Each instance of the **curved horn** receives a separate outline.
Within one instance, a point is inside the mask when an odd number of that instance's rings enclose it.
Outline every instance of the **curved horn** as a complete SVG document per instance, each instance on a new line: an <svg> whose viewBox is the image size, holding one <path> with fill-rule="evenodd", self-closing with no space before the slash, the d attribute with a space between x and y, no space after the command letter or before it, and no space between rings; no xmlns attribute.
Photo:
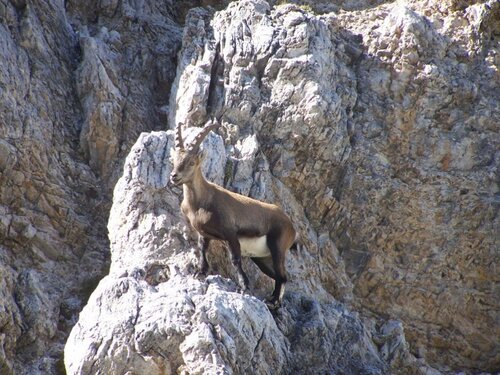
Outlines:
<svg viewBox="0 0 500 375"><path fill-rule="evenodd" d="M193 151L197 149L201 144L203 140L208 134L211 130L218 128L220 124L217 120L213 119L207 124L204 127L200 133L198 133L194 139L188 147L188 151Z"/></svg>
<svg viewBox="0 0 500 375"><path fill-rule="evenodd" d="M183 124L182 123L178 123L177 127L176 125L175 142L175 148L178 149L183 150L184 148L183 140L182 137L182 133L181 129Z"/></svg>

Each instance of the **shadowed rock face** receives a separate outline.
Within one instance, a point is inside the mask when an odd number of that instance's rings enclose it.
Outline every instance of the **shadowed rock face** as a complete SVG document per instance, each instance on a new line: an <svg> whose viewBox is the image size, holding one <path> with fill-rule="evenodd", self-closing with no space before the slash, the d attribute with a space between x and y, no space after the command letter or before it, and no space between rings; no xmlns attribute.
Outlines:
<svg viewBox="0 0 500 375"><path fill-rule="evenodd" d="M166 117L160 108L168 99L168 93L175 74L175 56L180 45L181 29L171 15L173 6L157 4L138 8L124 2L66 2L50 1L0 1L0 346L0 374L49 374L63 368L61 356L66 338L87 298L109 267L109 243L106 232L106 224L111 202L111 190L121 173L123 160L141 132L159 127Z"/></svg>
<svg viewBox="0 0 500 375"><path fill-rule="evenodd" d="M499 6L496 2L423 1L403 3L359 2L311 2L312 10L337 12L312 15L300 7L255 1L233 2L88 2L0 2L0 373L54 374L63 369L61 356L65 343L65 366L68 374L115 373L303 373L432 374L458 370L495 372L498 368L497 299L499 116L498 66ZM220 116L223 127L204 141L205 174L209 180L246 195L280 204L293 220L302 244L288 255L287 266L290 278L283 308L272 314L259 299L269 294L273 283L250 262L243 264L251 278L252 295L239 295L224 246L214 244L209 253L212 277L196 280L196 239L179 214L181 190L168 185L174 134L164 130L181 121L187 127L201 127L210 116ZM184 135L192 137L197 129L189 128Z"/></svg>
<svg viewBox="0 0 500 375"><path fill-rule="evenodd" d="M499 150L498 125L499 116L498 65L498 58L493 51L498 47L499 23L491 21L499 15L498 3L476 4L468 7L450 1L448 11L437 4L426 9L417 4L406 7L383 7L373 21L362 23L347 18L341 23L362 35L366 53L358 68L359 82L366 82L356 105L354 145L339 199L349 213L351 239L339 247L369 252L371 258L355 280L356 303L378 313L387 313L403 320L407 339L412 343L412 352L443 368L472 368L493 371L499 367L498 342L492 334L498 309L495 286L498 282L496 254L498 250L498 182ZM453 25L462 24L461 32L457 32Z"/></svg>

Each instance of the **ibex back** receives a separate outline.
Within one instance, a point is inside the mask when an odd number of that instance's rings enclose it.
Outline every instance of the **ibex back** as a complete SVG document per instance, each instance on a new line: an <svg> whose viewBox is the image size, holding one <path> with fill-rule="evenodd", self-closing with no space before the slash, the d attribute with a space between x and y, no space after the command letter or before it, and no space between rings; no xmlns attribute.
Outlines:
<svg viewBox="0 0 500 375"><path fill-rule="evenodd" d="M295 241L295 231L290 220L278 206L262 202L227 190L206 180L201 171L201 158L199 148L201 143L211 130L218 127L219 123L213 121L208 123L188 146L184 148L180 123L176 129L176 149L173 168L170 178L172 183L176 185L183 184L183 198L181 209L191 225L199 234L200 251L200 274L206 275L208 268L206 252L211 240L219 240L228 242L232 263L236 268L240 285L243 291L248 290L248 279L241 266L241 256L250 257L264 273L275 280L275 288L269 304L274 307L281 305L287 279L285 265L285 254Z"/></svg>

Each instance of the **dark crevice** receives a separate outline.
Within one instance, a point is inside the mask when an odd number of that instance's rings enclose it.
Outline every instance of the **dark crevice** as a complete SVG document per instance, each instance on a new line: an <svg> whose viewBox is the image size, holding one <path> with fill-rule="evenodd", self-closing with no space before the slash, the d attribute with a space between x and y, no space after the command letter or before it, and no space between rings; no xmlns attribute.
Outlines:
<svg viewBox="0 0 500 375"><path fill-rule="evenodd" d="M215 49L215 56L212 64L207 103L207 115L210 117L215 117L218 105L219 92L218 83L218 77L223 75L224 67L224 62L220 52L220 43L218 42Z"/></svg>

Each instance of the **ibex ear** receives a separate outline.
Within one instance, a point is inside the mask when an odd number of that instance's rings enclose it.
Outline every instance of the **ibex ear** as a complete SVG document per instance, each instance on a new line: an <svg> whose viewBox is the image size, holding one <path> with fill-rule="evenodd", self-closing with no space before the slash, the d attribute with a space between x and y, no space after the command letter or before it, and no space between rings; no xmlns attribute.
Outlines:
<svg viewBox="0 0 500 375"><path fill-rule="evenodd" d="M196 154L198 157L201 162L206 156L207 154L207 152L205 149L201 149L201 147L198 147L197 151L196 149Z"/></svg>

